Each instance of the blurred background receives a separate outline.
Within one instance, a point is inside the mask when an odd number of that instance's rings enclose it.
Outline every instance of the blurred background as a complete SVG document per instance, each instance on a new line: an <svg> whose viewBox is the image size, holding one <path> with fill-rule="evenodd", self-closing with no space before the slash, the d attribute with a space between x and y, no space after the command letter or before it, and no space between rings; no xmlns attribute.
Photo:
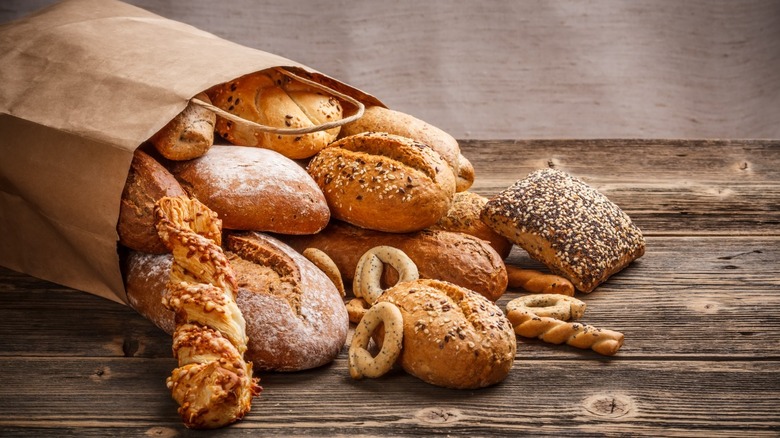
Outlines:
<svg viewBox="0 0 780 438"><path fill-rule="evenodd" d="M170 19L181 21L237 43L290 58L375 95L393 109L405 111L442 128L460 139L675 138L780 138L780 0L683 0L592 1L492 0L470 1L224 0L126 0L130 3ZM51 0L0 0L0 25L56 2Z"/></svg>

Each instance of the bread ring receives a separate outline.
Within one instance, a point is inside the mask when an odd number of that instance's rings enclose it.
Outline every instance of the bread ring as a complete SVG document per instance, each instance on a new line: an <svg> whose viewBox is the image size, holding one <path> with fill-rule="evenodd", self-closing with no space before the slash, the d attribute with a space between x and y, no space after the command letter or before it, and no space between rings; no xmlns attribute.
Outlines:
<svg viewBox="0 0 780 438"><path fill-rule="evenodd" d="M341 274L339 268L332 259L324 252L316 248L310 248L305 249L302 254L318 268L325 273L327 277L331 280L338 290L341 296L345 297L346 293Z"/></svg>
<svg viewBox="0 0 780 438"><path fill-rule="evenodd" d="M507 312L514 310L526 311L544 317L548 317L564 321L581 318L586 308L586 304L582 301L572 297L556 294L530 294L514 299L507 304Z"/></svg>
<svg viewBox="0 0 780 438"><path fill-rule="evenodd" d="M362 298L354 298L346 303L346 308L348 315L350 323L358 324L365 315L367 311L371 306Z"/></svg>
<svg viewBox="0 0 780 438"><path fill-rule="evenodd" d="M356 297L362 297L368 304L373 304L383 291L380 281L384 267L383 263L389 263L398 273L398 283L417 280L420 276L417 267L413 261L401 250L390 246L377 246L364 253L357 264L353 284L353 292Z"/></svg>
<svg viewBox="0 0 780 438"><path fill-rule="evenodd" d="M349 354L349 368L351 377L358 380L363 377L376 378L382 376L390 370L400 354L403 340L403 315L396 305L388 302L380 302L370 308L357 326L350 345ZM384 328L384 335L382 347L378 354L374 357L367 349L372 334L381 323Z"/></svg>

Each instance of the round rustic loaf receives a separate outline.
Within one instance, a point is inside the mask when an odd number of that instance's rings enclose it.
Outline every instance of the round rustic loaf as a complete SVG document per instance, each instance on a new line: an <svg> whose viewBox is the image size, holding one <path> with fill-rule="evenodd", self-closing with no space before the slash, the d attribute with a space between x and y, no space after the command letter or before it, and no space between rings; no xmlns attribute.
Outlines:
<svg viewBox="0 0 780 438"><path fill-rule="evenodd" d="M239 117L267 126L279 128L306 128L338 120L342 117L343 110L338 99L310 87L273 70L249 74L212 88L207 92L214 105ZM274 150L290 158L299 159L311 157L337 138L340 127L298 135L283 135L265 131L249 125L217 117L216 130L223 138L236 145L255 146Z"/></svg>
<svg viewBox="0 0 780 438"><path fill-rule="evenodd" d="M435 224L429 228L464 233L477 237L488 242L498 253L502 258L506 258L509 254L512 248L512 244L508 239L494 231L481 220L481 213L488 199L474 192L465 191L456 193L453 198L453 202L447 213Z"/></svg>
<svg viewBox="0 0 780 438"><path fill-rule="evenodd" d="M186 195L184 190L171 173L167 170L155 159L140 149L137 149L134 154L126 183L122 194L117 229L120 244L135 250L150 253L165 253L167 249L157 233L153 211L155 202L161 198L168 196L173 197Z"/></svg>
<svg viewBox="0 0 780 438"><path fill-rule="evenodd" d="M255 147L225 146L216 145L206 155L193 160L170 163L170 169L189 195L196 198L218 214L225 229L264 231L286 234L303 234L316 233L327 225L330 215L327 203L318 186L300 165L276 152Z"/></svg>
<svg viewBox="0 0 780 438"><path fill-rule="evenodd" d="M448 210L455 191L455 178L451 170L438 154L428 146L407 138L384 133L363 133L341 139L319 153L309 162L307 170L322 190L334 217L364 228L390 232L408 232L420 230L437 222Z"/></svg>
<svg viewBox="0 0 780 438"><path fill-rule="evenodd" d="M398 361L405 371L431 384L448 388L473 389L493 385L503 380L509 373L513 365L517 342L513 328L499 307L473 291L442 281L421 279L416 281L399 283L379 296L377 303L388 302L397 305L403 316L403 347Z"/></svg>
<svg viewBox="0 0 780 438"><path fill-rule="evenodd" d="M316 248L326 253L338 267L347 285L352 283L358 261L365 252L377 246L389 246L397 248L407 254L417 266L421 278L444 280L479 293L494 302L503 295L507 286L507 272L501 256L485 241L467 234L440 230L425 230L417 232L399 234L363 229L334 219L322 232L312 235L290 236L278 236L300 253L310 247ZM386 278L388 284L392 284L397 277L389 274ZM389 269L385 271L394 275L394 270Z"/></svg>
<svg viewBox="0 0 780 438"><path fill-rule="evenodd" d="M329 363L337 357L345 343L349 325L348 316L339 292L325 274L300 254L276 239L256 232L226 233L224 245L226 255L235 274L239 286L236 301L246 321L246 331L249 338L246 360L252 361L255 370L293 371L313 368ZM172 334L175 327L174 314L162 305L173 259L170 254L155 255L131 251L127 258L125 270L126 288L129 305L166 332Z"/></svg>
<svg viewBox="0 0 780 438"><path fill-rule="evenodd" d="M379 106L368 106L365 111L363 116L357 120L344 125L338 137L342 138L366 132L384 132L409 138L428 145L442 156L456 176L460 176L457 188L460 191L468 189L474 181L474 170L461 154L458 142L448 133L432 125L409 114ZM466 168L462 174L460 168L462 159Z"/></svg>

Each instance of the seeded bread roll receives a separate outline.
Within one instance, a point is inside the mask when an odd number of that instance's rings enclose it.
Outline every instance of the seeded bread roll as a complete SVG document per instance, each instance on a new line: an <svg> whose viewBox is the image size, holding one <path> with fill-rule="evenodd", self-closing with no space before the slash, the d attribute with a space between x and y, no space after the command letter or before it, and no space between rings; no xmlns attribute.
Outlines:
<svg viewBox="0 0 780 438"><path fill-rule="evenodd" d="M338 267L344 279L344 284L352 284L357 264L361 256L371 248L384 245L397 248L407 254L417 266L421 278L444 280L479 293L494 302L504 294L507 286L507 273L502 258L487 242L467 234L440 230L425 230L413 233L397 234L364 229L334 220L321 232L313 235L289 236L278 236L300 253L310 247L319 249L328 255ZM388 284L392 284L398 278L392 274L385 278ZM385 272L395 274L394 270L388 268Z"/></svg>
<svg viewBox="0 0 780 438"><path fill-rule="evenodd" d="M453 202L446 215L441 218L437 223L429 228L463 233L471 235L486 241L491 245L502 258L506 258L509 254L512 248L512 243L504 237L498 234L485 224L480 218L481 212L488 200L487 198L472 192L466 191L456 193L453 198Z"/></svg>
<svg viewBox="0 0 780 438"><path fill-rule="evenodd" d="M134 154L126 183L122 195L117 230L121 244L134 250L156 254L169 252L157 233L153 211L155 202L166 196L173 197L186 195L184 190L173 176L157 160L138 148Z"/></svg>
<svg viewBox="0 0 780 438"><path fill-rule="evenodd" d="M215 106L243 118L263 125L280 128L305 128L340 119L343 113L341 105L337 99L290 78L273 70L250 74L210 89L207 93ZM336 127L329 130L297 135L282 135L264 131L248 125L217 117L216 130L226 140L237 145L261 147L277 151L289 158L300 159L311 157L337 138L340 128Z"/></svg>
<svg viewBox="0 0 780 438"><path fill-rule="evenodd" d="M276 152L259 148L216 145L203 157L183 162L174 162L168 167L189 194L205 204L219 215L225 229L264 231L286 234L299 234L316 233L327 225L330 215L326 200L317 185L300 165Z"/></svg>
<svg viewBox="0 0 780 438"><path fill-rule="evenodd" d="M443 157L452 170L454 175L462 177L457 187L459 191L468 189L474 181L473 167L465 170L462 175L459 170L461 153L458 142L448 133L426 122L408 114L378 106L368 106L362 117L355 121L343 126L338 137L342 138L366 132L384 132L409 138L428 145ZM470 165L466 159L465 165Z"/></svg>
<svg viewBox="0 0 780 438"><path fill-rule="evenodd" d="M431 384L448 388L473 389L493 385L503 380L509 373L513 365L517 343L512 326L498 307L481 295L450 283L434 280L417 280L402 283L387 290L379 297L377 303L386 302L396 304L403 316L403 347L398 361L405 371Z"/></svg>
<svg viewBox="0 0 780 438"><path fill-rule="evenodd" d="M253 362L255 370L293 371L313 368L329 363L335 359L345 344L349 325L348 316L339 292L325 274L305 258L277 239L255 232L229 232L225 237L225 253L234 272L239 286L236 301L246 320L246 331L249 338L246 359ZM127 296L130 306L169 334L175 329L173 313L161 305L173 258L168 254L154 255L131 251L127 259L125 272Z"/></svg>
<svg viewBox="0 0 780 438"><path fill-rule="evenodd" d="M527 251L530 256L546 265L552 272L570 280L579 291L589 293L611 276L644 254L645 242L640 230L618 206L579 179L557 169L544 169L532 173L498 194L487 203L481 214L481 219L494 230Z"/></svg>
<svg viewBox="0 0 780 438"><path fill-rule="evenodd" d="M150 142L162 156L170 160L187 160L196 158L205 154L214 143L214 132L216 120L216 115L211 111L190 102L184 110L159 131L150 138ZM194 97L210 104L208 96L204 93L200 93Z"/></svg>
<svg viewBox="0 0 780 438"><path fill-rule="evenodd" d="M407 138L384 133L363 133L341 139L319 153L309 162L307 170L322 190L330 208L332 216L358 226L375 230L400 233L421 230L437 222L448 210L455 192L455 178L451 170L438 154L428 146Z"/></svg>

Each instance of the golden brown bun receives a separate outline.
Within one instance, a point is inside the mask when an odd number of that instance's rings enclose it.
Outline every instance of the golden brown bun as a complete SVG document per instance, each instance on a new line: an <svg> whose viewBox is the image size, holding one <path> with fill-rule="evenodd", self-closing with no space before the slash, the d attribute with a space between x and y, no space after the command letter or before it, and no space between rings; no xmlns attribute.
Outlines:
<svg viewBox="0 0 780 438"><path fill-rule="evenodd" d="M516 352L516 340L513 328L499 307L473 291L442 281L421 279L411 282L405 282L386 290L377 301L394 303L402 312L404 329L403 346L399 362L405 371L431 384L448 388L471 389L493 385L503 380L511 370Z"/></svg>
<svg viewBox="0 0 780 438"><path fill-rule="evenodd" d="M459 153L459 164L456 185L456 192L462 192L468 190L473 184L475 177L475 172L474 168L472 164L466 157Z"/></svg>
<svg viewBox="0 0 780 438"><path fill-rule="evenodd" d="M150 142L162 156L170 160L188 160L204 155L214 143L214 132L216 120L216 115L211 111L193 103L189 103L185 109L159 131L150 138ZM206 93L200 93L194 97L207 103L211 103Z"/></svg>
<svg viewBox="0 0 780 438"><path fill-rule="evenodd" d="M603 195L580 180L556 169L545 169L533 172L498 194L487 203L481 214L481 219L494 230L527 251L530 256L544 264L554 273L570 280L578 290L588 293L632 261L644 254L645 242L640 230L622 210Z"/></svg>
<svg viewBox="0 0 780 438"><path fill-rule="evenodd" d="M279 128L305 128L341 119L343 112L341 105L337 99L322 92L309 87L273 70L268 70L247 75L213 88L207 92L215 106L240 117L264 125ZM248 125L217 117L216 130L223 138L236 145L255 146L274 150L290 158L297 159L307 158L312 156L336 139L340 128L333 128L329 130L297 135L283 135L267 132Z"/></svg>
<svg viewBox="0 0 780 438"><path fill-rule="evenodd" d="M264 231L286 234L298 234L315 233L325 227L330 217L327 203L318 186L300 165L276 152L258 148L234 146L214 146L207 154L199 158L183 162L173 162L170 166L171 171L190 195L196 198L218 213L225 229Z"/></svg>
<svg viewBox="0 0 780 438"><path fill-rule="evenodd" d="M166 195L172 197L186 195L184 190L173 176L158 162L148 154L139 149L135 151L125 186L122 195L117 229L120 243L125 246L134 250L152 253L163 253L167 251L156 230L153 212L155 202Z"/></svg>
<svg viewBox="0 0 780 438"><path fill-rule="evenodd" d="M333 217L364 228L392 232L407 232L420 230L434 224L448 209L455 191L455 178L450 169L437 153L427 146L407 138L384 133L363 133L341 139L319 153L309 162L307 169L325 195Z"/></svg>
<svg viewBox="0 0 780 438"><path fill-rule="evenodd" d="M481 212L488 200L487 198L472 192L457 192L453 198L453 202L446 215L430 228L463 233L472 235L488 242L498 253L502 258L506 258L509 254L512 248L512 244L509 240L493 231L481 220L480 216Z"/></svg>
<svg viewBox="0 0 780 438"><path fill-rule="evenodd" d="M338 291L326 275L301 255L274 238L254 232L227 233L225 240L226 254L235 273L239 287L236 301L246 321L246 329L249 341L245 356L259 370L292 371L314 368L328 363L335 359L345 344L349 323L345 306ZM134 252L129 254L126 266L126 287L129 303L134 309L168 333L172 333L175 326L172 313L161 304L172 260L171 255L153 255Z"/></svg>
<svg viewBox="0 0 780 438"><path fill-rule="evenodd" d="M375 246L386 245L398 248L407 254L417 266L421 277L426 278L444 280L480 293L492 301L496 300L505 292L507 285L507 273L502 259L487 242L466 234L439 230L424 230L419 232L403 234L389 233L364 229L338 221L332 222L319 234L304 236L280 236L284 241L300 252L309 247L317 248L331 257L338 267L347 284L351 284L359 258L367 251Z"/></svg>
<svg viewBox="0 0 780 438"><path fill-rule="evenodd" d="M460 163L460 148L458 142L448 133L426 122L408 114L378 106L368 106L362 117L355 121L342 126L339 138L342 138L365 132L384 132L409 138L428 145L439 154L449 165L455 176L460 175L459 169ZM471 185L465 180L458 186L465 190ZM473 182L473 167L470 180ZM468 172L462 176L468 179Z"/></svg>

